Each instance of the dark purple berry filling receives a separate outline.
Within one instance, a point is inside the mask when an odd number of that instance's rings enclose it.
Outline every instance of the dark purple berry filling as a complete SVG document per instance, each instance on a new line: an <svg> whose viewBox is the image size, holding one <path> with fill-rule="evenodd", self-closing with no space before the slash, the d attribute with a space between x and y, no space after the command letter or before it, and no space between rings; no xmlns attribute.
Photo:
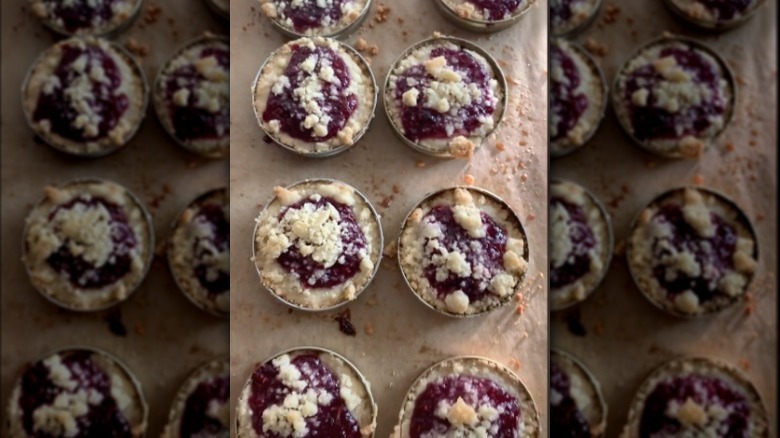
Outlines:
<svg viewBox="0 0 780 438"><path fill-rule="evenodd" d="M229 224L222 205L213 204L204 204L193 220L196 225L208 227L210 231L209 237L197 237L193 243L194 260L196 260L194 274L203 288L208 292L209 298L213 298L229 291L229 272L222 269L217 270L216 276L214 276L214 262L208 261L214 257L213 250L223 253L229 253Z"/></svg>
<svg viewBox="0 0 780 438"><path fill-rule="evenodd" d="M487 12L488 18L493 21L503 20L508 18L516 11L522 0L468 0L468 1L484 11Z"/></svg>
<svg viewBox="0 0 780 438"><path fill-rule="evenodd" d="M557 364L555 361L551 361L551 380L550 382L551 390L560 394L561 398L557 403L551 403L551 417L550 421L552 438L591 438L590 425L578 407L570 392L570 379Z"/></svg>
<svg viewBox="0 0 780 438"><path fill-rule="evenodd" d="M222 424L219 420L208 415L210 405L216 402L222 405L228 404L229 394L229 376L225 374L200 383L190 395L186 401L181 421L181 438L227 436L229 429L229 424Z"/></svg>
<svg viewBox="0 0 780 438"><path fill-rule="evenodd" d="M323 27L336 25L342 19L342 7L346 0L332 0L331 4L321 7L313 0L305 0L303 6L297 7L288 6L280 10L280 15L288 18L292 21L294 29L299 33L304 33L309 30Z"/></svg>
<svg viewBox="0 0 780 438"><path fill-rule="evenodd" d="M667 272L669 268L660 263L653 266L653 273L660 285L667 293L672 298L688 290L696 294L700 302L706 302L720 295L718 288L719 281L726 273L733 269L733 257L736 250L737 235L733 227L729 225L718 215L710 212L710 217L716 231L714 236L709 238L701 237L698 233L684 218L681 208L675 205L667 204L661 208L652 219L653 223L668 225L671 229L672 239L657 239L652 243L653 259L658 260L669 253L663 244L669 244L679 252L689 252L693 254L697 262L701 267L702 276L692 277L680 272L675 272L673 280L667 280Z"/></svg>
<svg viewBox="0 0 780 438"><path fill-rule="evenodd" d="M91 352L82 350L60 353L62 363L71 373L73 378L77 383L74 389L66 389L57 385L50 377L50 370L41 360L28 367L22 376L19 406L22 416L22 424L27 436L34 438L56 438L42 431L35 431L33 413L42 406L52 405L57 397L62 394L75 394L80 391L94 391L102 396L102 400L96 404L88 404L88 413L75 418L78 433L74 438L108 437L113 438L132 438L131 427L111 394L111 379L93 360Z"/></svg>
<svg viewBox="0 0 780 438"><path fill-rule="evenodd" d="M86 208L105 208L110 215L111 242L104 242L113 246L106 263L98 267L86 260L80 255L71 254L67 240L53 253L46 260L50 267L57 272L67 275L71 284L75 287L81 289L97 289L117 282L131 271L132 259L132 253L137 245L137 239L124 211L121 207L104 199L93 197L89 198L79 197L57 208L48 216L50 221L54 219L58 212L71 210L80 204Z"/></svg>
<svg viewBox="0 0 780 438"><path fill-rule="evenodd" d="M464 255L471 268L472 273L478 271L477 266L482 266L484 270L480 279L474 276L460 277L453 273L443 281L437 281L436 276L437 267L429 259L424 262L424 275L431 285L436 289L438 297L442 299L456 290L461 290L468 296L470 302L478 301L488 294L487 287L494 276L504 271L503 256L506 250L507 236L505 230L498 225L488 214L481 212L481 219L485 232L485 236L481 238L470 237L467 230L455 221L452 208L448 206L436 206L422 218L422 222L433 224L441 230L441 237L435 239L449 252L458 252ZM430 239L426 238L424 248ZM434 254L440 254L439 250L435 250Z"/></svg>
<svg viewBox="0 0 780 438"><path fill-rule="evenodd" d="M107 24L114 18L115 14L113 10L118 1L114 0L101 0L96 2L88 0L74 0L70 2L59 1L47 2L47 6L51 6L50 12L53 19L61 22L61 26L69 33L75 33L81 30L89 29ZM67 6L66 3L72 3Z"/></svg>
<svg viewBox="0 0 780 438"><path fill-rule="evenodd" d="M218 140L229 137L229 105L222 105L218 112L212 112L204 108L196 106L195 91L199 85L210 81L200 73L193 64L180 67L171 73L165 85L168 110L172 116L175 137L185 141L202 140ZM199 59L214 57L218 65L229 72L229 50L225 47L212 46L201 49ZM187 89L190 93L190 97L186 106L175 105L173 96L179 89Z"/></svg>
<svg viewBox="0 0 780 438"><path fill-rule="evenodd" d="M329 369L316 354L309 353L297 356L291 360L291 365L297 368L301 374L301 378L307 384L299 393L304 393L310 390L327 393L332 396L328 404L318 404L316 414L305 419L308 432L307 436L315 437L342 438L361 438L360 425L349 410L340 395L340 382L338 376ZM252 424L254 431L262 438L280 438L276 433L263 431L263 412L268 408L274 405L282 405L286 397L293 392L290 387L286 386L279 377L279 368L269 362L256 369L251 378L251 393L249 397L248 404L253 413Z"/></svg>
<svg viewBox="0 0 780 438"><path fill-rule="evenodd" d="M715 12L719 21L724 21L733 19L743 15L754 1L755 0L699 0L699 2L709 10Z"/></svg>
<svg viewBox="0 0 780 438"><path fill-rule="evenodd" d="M62 50L62 57L54 72L60 83L50 94L40 93L32 119L37 122L48 120L51 125L51 131L67 139L79 142L94 140L105 137L118 123L121 117L129 107L129 99L127 94L117 92L123 80L119 68L113 58L96 45L88 44L83 49L73 45L63 45ZM101 66L108 81L100 82L90 79L90 96L85 99L93 112L100 118L97 135L93 137L86 137L82 129L72 126L79 114L72 106L74 102L65 92L81 76L90 74L89 69L80 74L72 68L74 63L83 56L87 57L87 70L92 66Z"/></svg>
<svg viewBox="0 0 780 438"><path fill-rule="evenodd" d="M567 136L570 131L574 128L588 107L588 96L576 91L580 84L582 79L576 63L569 54L565 52L559 45L551 45L551 61L554 69L559 66L567 80L565 83L554 79L551 82L551 106L552 118L557 121L555 133L551 137L551 141L557 141Z"/></svg>
<svg viewBox="0 0 780 438"><path fill-rule="evenodd" d="M728 412L726 418L718 421L718 437L748 438L750 413L749 403L745 396L722 380L716 377L693 374L687 376L669 378L658 384L646 398L640 422L639 437L668 436L675 436L683 431L682 425L678 420L667 416L668 404L673 400L683 405L689 398L701 407L719 406Z"/></svg>
<svg viewBox="0 0 780 438"><path fill-rule="evenodd" d="M559 267L550 267L550 281L552 289L557 289L571 284L581 278L589 272L592 259L591 251L596 247L596 239L593 231L588 223L586 214L582 207L568 202L560 198L553 197L550 202L551 209L560 206L565 209L569 216L568 226L570 232L568 236L557 236L553 237L569 239L572 245L572 250L568 255L566 263Z"/></svg>
<svg viewBox="0 0 780 438"><path fill-rule="evenodd" d="M416 399L410 423L410 438L420 438L424 436L446 436L451 426L449 421L436 415L439 405L443 401L454 405L460 397L467 404L476 410L481 406L486 405L498 411L497 418L490 423L495 427L496 433L489 435L493 438L517 438L521 417L519 401L511 394L497 383L490 379L466 375L452 375L432 381Z"/></svg>
<svg viewBox="0 0 780 438"><path fill-rule="evenodd" d="M300 209L305 205L310 204L317 208L325 208L330 205L336 209L340 216L339 223L341 227L341 241L343 245L343 250L339 257L338 262L327 268L310 256L303 256L294 244L288 250L279 256L277 260L284 269L298 276L301 285L307 288L328 288L340 285L353 277L359 272L362 256L367 246L367 240L355 217L351 208L328 197L322 197L315 201L309 197L281 211L278 218L282 218L289 209Z"/></svg>
<svg viewBox="0 0 780 438"><path fill-rule="evenodd" d="M357 95L346 93L352 79L347 64L341 56L329 48L317 46L313 49L307 46L293 45L291 59L284 72L290 83L278 94L270 93L263 116L263 121L279 120L281 131L296 139L308 142L319 142L326 141L336 136L359 106ZM300 87L304 80L312 75L318 75L327 64L332 68L338 81L322 81L322 98L316 100L323 114L320 120L328 116L327 134L321 137L315 136L313 130L304 126L304 121L308 114L295 90ZM301 64L312 56L316 57L317 63L310 74L302 70Z"/></svg>
<svg viewBox="0 0 780 438"><path fill-rule="evenodd" d="M699 136L712 125L711 118L725 115L727 103L719 85L721 76L712 61L706 58L698 51L691 48L666 47L659 52L658 59L672 56L683 70L691 76L694 84L704 84L711 90L711 97L697 105L682 105L677 112L673 113L655 106L657 98L653 89L666 80L651 64L636 69L627 76L624 96L635 138L643 140L679 139L688 136ZM646 88L649 92L645 106L638 106L632 103L632 94L641 88Z"/></svg>
<svg viewBox="0 0 780 438"><path fill-rule="evenodd" d="M464 50L439 47L431 51L430 59L442 56L446 59L448 65L459 73L464 84L475 84L481 93L481 97L472 100L471 104L461 107L455 115L440 112L433 108L425 107L425 90L429 88L435 77L426 71L424 64L413 66L398 76L396 83L395 97L401 112L401 121L405 136L413 141L419 141L425 139L445 139L460 135L467 136L482 126L480 119L491 118L496 109L497 98L491 95L490 81L492 77L489 71L471 54ZM416 106L406 106L403 102L403 94L411 88L416 88L419 92L419 98ZM447 126L454 127L454 131L448 133ZM409 80L416 85L411 86Z"/></svg>

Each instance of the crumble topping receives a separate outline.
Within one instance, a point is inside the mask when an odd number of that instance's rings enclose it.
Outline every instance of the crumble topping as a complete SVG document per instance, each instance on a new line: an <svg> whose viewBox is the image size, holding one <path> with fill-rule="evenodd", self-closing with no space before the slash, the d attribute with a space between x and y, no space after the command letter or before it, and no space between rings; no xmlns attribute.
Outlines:
<svg viewBox="0 0 780 438"><path fill-rule="evenodd" d="M630 240L630 267L641 290L653 301L666 310L685 315L694 315L718 311L743 296L757 266L755 238L744 216L726 200L713 193L692 188L687 188L670 193L655 201L641 213Z"/></svg>
<svg viewBox="0 0 780 438"><path fill-rule="evenodd" d="M584 25L598 12L599 0L550 0L551 28L552 34L558 36L572 32Z"/></svg>
<svg viewBox="0 0 780 438"><path fill-rule="evenodd" d="M352 188L342 183L312 182L286 188L276 187L274 200L258 219L255 262L260 270L263 284L288 302L314 309L325 308L354 298L370 280L378 264L381 248L381 231L378 221L366 200Z"/></svg>
<svg viewBox="0 0 780 438"><path fill-rule="evenodd" d="M311 36L333 36L354 23L361 15L367 6L368 0L259 0L261 4L261 10L264 15L286 29L302 35Z"/></svg>
<svg viewBox="0 0 780 438"><path fill-rule="evenodd" d="M357 141L365 130L372 116L375 103L375 88L369 68L361 59L346 46L333 40L316 37L301 39L288 43L273 54L265 64L254 89L254 102L259 122L270 135L288 147L306 152L322 152L352 145Z"/></svg>
<svg viewBox="0 0 780 438"><path fill-rule="evenodd" d="M393 123L405 137L425 148L459 157L470 157L475 149L494 129L499 122L503 111L502 105L503 93L499 85L498 74L483 56L454 42L441 39L426 42L414 49L391 69L388 88L385 93L386 107Z"/></svg>
<svg viewBox="0 0 780 438"><path fill-rule="evenodd" d="M508 208L481 192L462 188L456 188L435 194L432 198L424 200L410 214L402 232L399 251L401 266L412 290L437 310L459 315L480 313L499 306L510 298L520 283L527 269L527 258L524 235L520 224Z"/></svg>
<svg viewBox="0 0 780 438"><path fill-rule="evenodd" d="M44 198L28 216L25 237L25 254L23 258L33 284L40 292L67 307L84 310L104 307L124 300L142 280L151 257L151 227L141 207L125 189L113 183L96 182L76 182L57 187L46 187Z"/></svg>

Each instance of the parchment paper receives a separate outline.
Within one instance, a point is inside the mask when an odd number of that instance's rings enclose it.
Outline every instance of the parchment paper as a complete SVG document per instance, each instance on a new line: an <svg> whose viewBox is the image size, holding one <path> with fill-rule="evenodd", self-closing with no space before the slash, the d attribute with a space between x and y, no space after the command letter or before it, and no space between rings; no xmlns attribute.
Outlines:
<svg viewBox="0 0 780 438"><path fill-rule="evenodd" d="M150 104L146 118L138 134L126 148L108 157L91 160L79 160L65 156L34 140L32 132L25 123L21 108L20 87L27 70L39 53L55 42L57 38L44 28L30 12L25 0L15 0L3 5L2 24L2 300L2 413L4 417L10 391L24 364L37 359L53 349L76 344L103 348L124 361L140 380L150 407L148 437L159 436L177 388L194 368L205 360L228 354L228 320L213 317L198 309L176 288L164 257L156 257L148 276L135 295L118 307L127 335L122 338L111 333L106 318L110 312L79 314L61 310L41 297L31 286L20 260L21 235L25 218L32 205L40 199L44 185L55 184L79 177L102 177L121 183L138 195L152 212L157 242L164 242L177 212L198 195L212 188L227 185L228 160L206 161L181 150L163 131ZM227 34L227 25L213 15L202 1L176 0L157 2L145 0L141 14L131 27L117 38L122 44L132 37L140 44L149 46L149 54L142 59L142 65L150 83L163 63L178 47L207 30L220 34ZM161 6L155 20L145 20L150 7Z"/></svg>
<svg viewBox="0 0 780 438"><path fill-rule="evenodd" d="M683 355L702 355L721 358L743 369L759 390L775 424L776 420L776 325L776 166L777 162L776 91L776 2L769 1L755 17L741 27L720 36L700 32L675 19L660 1L615 2L621 9L614 24L604 24L604 18L611 14L609 1L595 23L575 40L585 44L589 38L608 47L607 55L600 58L608 83L612 84L615 72L636 49L666 31L700 39L724 56L737 76L739 84L736 113L731 125L713 148L706 150L701 160L673 161L659 159L635 146L623 132L610 108L598 133L584 149L568 157L552 161L551 174L584 184L601 198L612 215L617 242L624 242L629 232L629 223L642 207L663 190L679 185L699 183L718 190L735 200L753 221L759 238L760 267L749 292L752 299L718 315L691 320L683 320L665 315L645 299L631 281L624 257L616 256L603 284L585 303L571 310L553 314L551 321L552 343L582 359L600 381L609 409L607 436L617 436L623 427L634 392L647 373L665 361ZM575 336L568 326L576 326L579 321L586 331L585 336Z"/></svg>
<svg viewBox="0 0 780 438"><path fill-rule="evenodd" d="M515 368L534 396L543 424L547 423L547 345L546 260L546 187L547 183L546 132L546 2L537 2L515 27L491 37L460 31L443 19L432 1L409 0L386 2L392 11L384 24L367 22L346 41L354 46L359 37L379 46L379 55L372 58L372 70L381 85L393 60L408 46L431 35L435 31L474 39L499 60L511 81L508 116L494 140L487 142L471 161L433 159L413 151L394 136L380 101L371 130L350 152L320 161L301 158L265 141L252 111L250 86L264 58L286 41L260 13L257 1L241 0L232 3L231 44L233 64L232 79L231 243L232 247L231 396L234 404L255 364L282 350L305 345L331 348L354 362L371 383L379 411L376 437L387 437L396 423L403 397L414 379L431 364L454 355L483 355ZM375 280L358 300L348 306L357 337L342 335L334 318L339 311L315 315L287 309L261 286L251 258L254 218L271 195L273 187L312 177L329 177L342 180L361 190L381 213L386 244L397 239L403 217L425 194L436 189L463 183L465 174L473 175L477 186L493 191L508 201L522 219L530 241L531 261L523 293L526 302L521 316L513 303L491 314L467 320L451 319L433 312L420 303L404 284L395 258L385 258ZM503 153L495 147L499 141L505 146ZM378 4L374 4L370 19L374 17ZM393 195L394 185L401 191Z"/></svg>

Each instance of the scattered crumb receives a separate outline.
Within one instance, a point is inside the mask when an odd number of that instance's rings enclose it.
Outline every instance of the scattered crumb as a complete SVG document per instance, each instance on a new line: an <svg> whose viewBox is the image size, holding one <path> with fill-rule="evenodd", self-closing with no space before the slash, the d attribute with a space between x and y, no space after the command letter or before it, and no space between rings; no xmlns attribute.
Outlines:
<svg viewBox="0 0 780 438"><path fill-rule="evenodd" d="M605 11L604 16L602 22L605 24L611 24L616 22L621 12L621 8L612 3L607 3L605 6Z"/></svg>
<svg viewBox="0 0 780 438"><path fill-rule="evenodd" d="M704 179L702 175L700 174L696 174L693 179L693 183L696 185L701 185L704 183Z"/></svg>
<svg viewBox="0 0 780 438"><path fill-rule="evenodd" d="M130 37L125 44L127 50L136 55L142 57L144 57L148 55L150 51L150 48L148 44L138 42L134 37Z"/></svg>
<svg viewBox="0 0 780 438"><path fill-rule="evenodd" d="M475 179L473 175L467 174L465 176L464 174L463 180L464 184L469 185L473 185L475 181Z"/></svg>
<svg viewBox="0 0 780 438"><path fill-rule="evenodd" d="M160 241L155 244L155 250L154 252L155 256L162 257L166 256L167 248L167 242L163 240Z"/></svg>
<svg viewBox="0 0 780 438"><path fill-rule="evenodd" d="M594 332L597 336L601 336L602 335L604 330L603 326L600 322L596 322L594 325Z"/></svg>
<svg viewBox="0 0 780 438"><path fill-rule="evenodd" d="M753 295L751 292L747 292L746 294L745 292L745 303L746 301L745 310L745 314L749 316L753 314L755 310L755 300Z"/></svg>
<svg viewBox="0 0 780 438"><path fill-rule="evenodd" d="M377 11L374 20L377 23L383 23L387 21L389 17L391 10L388 6L383 3L379 3L377 7Z"/></svg>
<svg viewBox="0 0 780 438"><path fill-rule="evenodd" d="M516 312L518 315L522 315L525 309L524 304L522 303L518 303L516 307Z"/></svg>
<svg viewBox="0 0 780 438"><path fill-rule="evenodd" d="M136 323L135 326L135 333L140 336L144 334L144 325L141 323Z"/></svg>
<svg viewBox="0 0 780 438"><path fill-rule="evenodd" d="M619 239L616 243L614 249L614 255L618 257L622 257L625 255L626 243L624 239Z"/></svg>
<svg viewBox="0 0 780 438"><path fill-rule="evenodd" d="M608 54L608 46L605 44L601 44L597 42L592 38L589 37L586 41L584 45L585 49L593 55L602 57Z"/></svg>
<svg viewBox="0 0 780 438"><path fill-rule="evenodd" d="M374 331L374 327L372 323L371 322L367 322L364 327L364 332L368 335L370 336L373 335Z"/></svg>
<svg viewBox="0 0 780 438"><path fill-rule="evenodd" d="M739 365L744 371L748 371L751 367L750 363L747 359L743 358L739 360Z"/></svg>
<svg viewBox="0 0 780 438"><path fill-rule="evenodd" d="M362 38L359 38L355 45L355 49L361 52L363 52L367 50L369 46L367 42Z"/></svg>
<svg viewBox="0 0 780 438"><path fill-rule="evenodd" d="M647 169L653 169L658 166L656 165L658 164L657 161L651 159L647 159L644 164Z"/></svg>
<svg viewBox="0 0 780 438"><path fill-rule="evenodd" d="M497 142L495 146L498 151L505 151L506 148L505 147L504 143L500 142Z"/></svg>
<svg viewBox="0 0 780 438"><path fill-rule="evenodd" d="M444 35L442 33L438 31L434 31L432 34L432 37L435 38L440 38Z"/></svg>
<svg viewBox="0 0 780 438"><path fill-rule="evenodd" d="M725 148L727 152L733 152L735 149L734 143L729 141L729 142L726 143Z"/></svg>
<svg viewBox="0 0 780 438"><path fill-rule="evenodd" d="M160 15L162 11L161 7L155 4L151 4L146 7L144 18L144 23L149 24L153 24L157 22Z"/></svg>
<svg viewBox="0 0 780 438"><path fill-rule="evenodd" d="M383 250L383 255L387 257L394 258L397 254L397 242L393 241L392 241L386 245Z"/></svg>
<svg viewBox="0 0 780 438"><path fill-rule="evenodd" d="M415 164L416 167L418 168L422 168L426 167L427 163L423 160L418 160Z"/></svg>
<svg viewBox="0 0 780 438"><path fill-rule="evenodd" d="M519 371L521 368L521 363L519 359L515 358L511 358L509 361L509 363L510 367L514 369Z"/></svg>
<svg viewBox="0 0 780 438"><path fill-rule="evenodd" d="M529 213L526 218L527 221L530 222L534 220L535 220L536 216L533 214Z"/></svg>

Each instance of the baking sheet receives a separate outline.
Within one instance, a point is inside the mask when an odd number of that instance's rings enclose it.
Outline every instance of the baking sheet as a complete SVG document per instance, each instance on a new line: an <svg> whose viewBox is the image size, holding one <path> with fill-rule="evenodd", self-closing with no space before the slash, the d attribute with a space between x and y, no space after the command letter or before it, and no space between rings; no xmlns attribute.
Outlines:
<svg viewBox="0 0 780 438"><path fill-rule="evenodd" d="M30 12L26 0L16 0L3 5L2 24L2 200L2 343L1 404L4 417L11 388L24 365L59 347L78 344L103 348L124 361L140 380L150 407L148 437L160 435L177 388L200 362L228 354L228 321L210 316L193 306L176 287L164 257L156 257L146 280L129 300L118 307L127 334L123 337L112 334L106 319L111 311L83 314L64 311L46 301L31 286L20 260L21 236L25 216L42 195L43 186L86 176L107 178L124 185L140 197L152 212L157 242L164 242L177 212L203 191L227 184L228 160L208 161L182 151L166 134L156 119L151 104L140 131L127 147L105 158L83 160L67 157L36 141L22 114L19 90L26 71L40 52L57 40ZM160 2L145 0L141 14L131 27L117 38L122 44L133 38L141 47L147 46L149 52L141 61L148 80L152 81L160 67L176 48L207 30L220 34L227 34L227 24L213 15L203 1L179 0Z"/></svg>
<svg viewBox="0 0 780 438"><path fill-rule="evenodd" d="M511 80L508 114L495 139L486 143L470 161L433 159L412 150L395 137L384 114L381 96L372 128L356 147L345 153L325 160L304 159L265 141L253 115L250 85L264 59L286 41L260 13L257 1L249 0L232 2L231 45L233 64L231 73L232 93L231 97L232 131L231 186L232 210L231 395L232 407L255 364L282 350L307 344L333 349L355 363L371 383L379 411L376 437L388 436L396 423L403 396L415 378L431 364L454 355L484 355L512 367L529 387L541 415L542 425L547 423L547 365L546 240L547 213L546 102L546 2L536 2L515 27L491 37L458 30L442 18L433 1L409 0L386 2L391 10L385 23L374 22L379 3L373 5L369 20L346 41L353 46L360 37L379 47L378 55L369 58L380 88L392 61L410 45L429 36L435 31L476 40L498 60ZM473 175L476 185L499 194L519 213L529 237L531 260L522 295L526 298L520 315L514 303L483 317L459 320L439 315L422 305L406 287L394 258L385 257L375 279L359 299L348 306L358 336L349 337L341 333L334 318L339 311L317 315L290 310L262 288L251 259L254 219L272 193L272 188L315 176L341 179L363 192L380 212L386 243L396 240L403 218L420 198L436 189L463 183L465 175Z"/></svg>
<svg viewBox="0 0 780 438"><path fill-rule="evenodd" d="M776 116L776 2L768 1L757 15L743 26L720 36L700 32L675 19L660 1L606 2L595 23L575 40L581 43L591 42L606 46L606 55L598 58L610 85L616 71L636 49L666 31L698 38L717 50L730 64L739 81L738 99L734 120L714 147L706 151L699 161L673 161L660 159L636 147L621 130L611 108L593 140L578 153L551 162L551 174L581 183L596 193L612 215L617 243L624 242L629 232L629 223L640 209L664 189L685 184L699 183L721 191L736 201L753 221L759 238L760 265L747 302L714 316L685 321L664 314L643 297L630 280L624 257L616 256L603 284L587 301L571 310L553 314L551 321L552 344L578 356L600 380L609 410L607 437L618 436L624 424L633 393L647 373L663 362L681 355L704 355L722 358L743 369L759 390L772 419L774 437L777 432L776 345L776 196L777 135ZM583 336L574 335L582 329L587 333Z"/></svg>

